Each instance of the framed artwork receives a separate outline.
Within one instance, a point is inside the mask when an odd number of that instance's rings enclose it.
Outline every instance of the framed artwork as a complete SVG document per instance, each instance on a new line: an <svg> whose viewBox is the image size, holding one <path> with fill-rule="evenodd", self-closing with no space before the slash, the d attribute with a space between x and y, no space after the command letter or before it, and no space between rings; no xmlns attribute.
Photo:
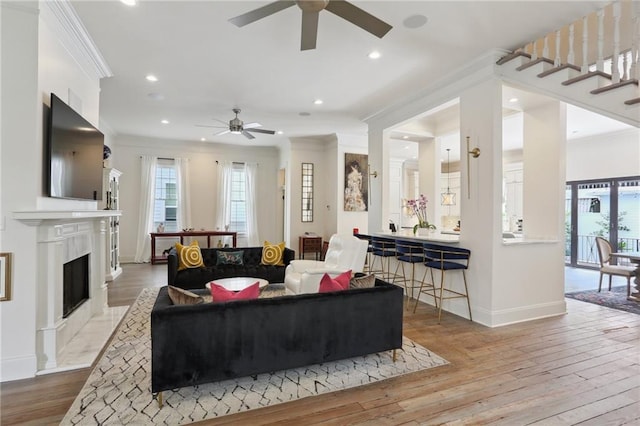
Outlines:
<svg viewBox="0 0 640 426"><path fill-rule="evenodd" d="M0 253L0 301L7 301L11 299L11 262L12 258L11 253Z"/></svg>
<svg viewBox="0 0 640 426"><path fill-rule="evenodd" d="M368 155L362 154L345 153L344 196L344 211L357 211L362 212L368 210Z"/></svg>

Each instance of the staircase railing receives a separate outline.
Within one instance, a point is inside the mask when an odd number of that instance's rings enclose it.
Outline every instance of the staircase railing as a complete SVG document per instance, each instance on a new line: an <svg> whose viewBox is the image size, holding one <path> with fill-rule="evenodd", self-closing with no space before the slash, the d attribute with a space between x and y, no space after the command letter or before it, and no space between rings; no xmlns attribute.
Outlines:
<svg viewBox="0 0 640 426"><path fill-rule="evenodd" d="M554 67L571 66L583 74L598 72L604 74L611 79L612 84L640 79L640 1L619 0L562 28L550 33L515 50L513 54L524 53L533 61L543 58L553 63Z"/></svg>

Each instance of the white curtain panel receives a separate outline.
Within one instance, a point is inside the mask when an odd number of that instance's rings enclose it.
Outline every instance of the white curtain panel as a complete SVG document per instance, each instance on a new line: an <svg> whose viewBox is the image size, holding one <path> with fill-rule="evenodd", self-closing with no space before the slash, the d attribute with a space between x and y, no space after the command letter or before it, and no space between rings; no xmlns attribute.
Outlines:
<svg viewBox="0 0 640 426"><path fill-rule="evenodd" d="M176 171L178 207L177 216L177 229L181 229L190 228L192 225L191 219L190 198L189 165L189 159L185 158L175 158L175 163Z"/></svg>
<svg viewBox="0 0 640 426"><path fill-rule="evenodd" d="M216 227L220 230L225 230L225 226L230 223L231 209L231 196L232 174L233 166L232 162L226 162L220 161L218 164L218 195L217 200ZM227 239L225 237L225 243L228 243Z"/></svg>
<svg viewBox="0 0 640 426"><path fill-rule="evenodd" d="M245 163L246 181L246 201L247 223L247 243L249 247L259 246L260 244L257 220L257 185L258 163Z"/></svg>
<svg viewBox="0 0 640 426"><path fill-rule="evenodd" d="M153 227L153 214L155 194L155 179L157 163L157 157L145 156L141 156L140 195L139 217L138 220L136 250L134 261L137 263L142 263L149 262L151 257L150 236L150 232L154 232Z"/></svg>

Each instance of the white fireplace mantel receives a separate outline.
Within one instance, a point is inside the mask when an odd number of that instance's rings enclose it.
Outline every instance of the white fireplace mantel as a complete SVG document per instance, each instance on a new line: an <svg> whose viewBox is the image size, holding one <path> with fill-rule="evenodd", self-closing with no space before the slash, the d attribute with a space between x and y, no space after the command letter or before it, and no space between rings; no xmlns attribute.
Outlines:
<svg viewBox="0 0 640 426"><path fill-rule="evenodd" d="M37 250L36 255L37 283L36 353L38 360L38 374L56 371L59 367L60 356L66 345L92 317L102 314L107 307L107 285L105 281L105 235L108 217L121 216L121 210L87 210L57 211L37 210L12 212L15 220L37 228ZM90 254L89 300L80 306L67 317L63 319L63 264L85 254Z"/></svg>
<svg viewBox="0 0 640 426"><path fill-rule="evenodd" d="M121 216L122 212L119 210L84 210L64 211L52 210L48 211L44 210L38 210L34 211L21 211L12 213L14 218L30 226L39 226L43 220L63 220L86 219L92 219L116 216Z"/></svg>

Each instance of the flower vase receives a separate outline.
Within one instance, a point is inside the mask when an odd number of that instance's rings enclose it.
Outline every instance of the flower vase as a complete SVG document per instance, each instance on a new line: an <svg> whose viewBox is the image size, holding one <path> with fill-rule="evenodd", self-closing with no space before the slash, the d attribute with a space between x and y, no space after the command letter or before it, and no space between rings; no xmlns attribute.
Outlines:
<svg viewBox="0 0 640 426"><path fill-rule="evenodd" d="M417 228L417 233L415 233L419 236L428 236L430 233L430 229L428 228L424 228L421 227Z"/></svg>

